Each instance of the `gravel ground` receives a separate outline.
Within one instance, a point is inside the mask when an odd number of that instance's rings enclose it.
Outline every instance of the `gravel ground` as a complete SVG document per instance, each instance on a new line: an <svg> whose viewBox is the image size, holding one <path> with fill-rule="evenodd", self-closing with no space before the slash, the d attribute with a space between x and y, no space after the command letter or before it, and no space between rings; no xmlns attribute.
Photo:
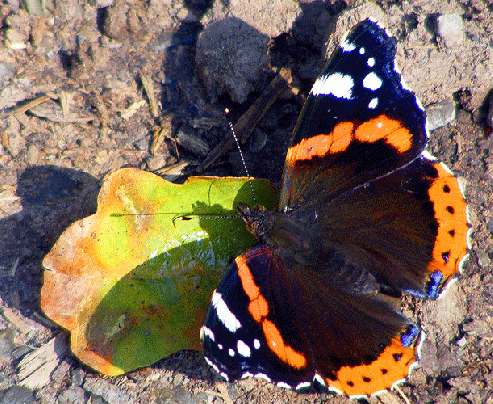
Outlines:
<svg viewBox="0 0 493 404"><path fill-rule="evenodd" d="M228 106L233 123L245 113L276 76L271 67L285 67L291 75L290 88L284 90L256 126L243 149L252 175L279 182L287 143L304 99L323 63L325 53L354 19L369 12L382 19L399 40L398 58L404 77L426 106L432 128L429 150L454 170L464 182L473 227L471 253L460 278L438 302L423 302L408 298L403 303L404 313L419 324L428 336L419 365L399 390L367 399L371 403L493 403L493 288L492 261L493 112L489 97L493 81L493 5L486 0L435 2L419 0L405 2L377 1L381 10L362 2L292 0L211 2L204 0L113 0L24 1L8 0L0 4L0 135L0 403L266 403L351 402L345 397L322 394L296 394L250 378L232 385L221 382L210 370L198 351L181 351L146 368L115 378L102 376L80 363L70 352L67 333L43 315L39 299L43 276L41 261L68 224L93 213L102 176L126 165L184 178L205 167L206 156L230 134L223 110ZM243 169L237 151L226 151L199 173L211 175L243 175Z"/></svg>

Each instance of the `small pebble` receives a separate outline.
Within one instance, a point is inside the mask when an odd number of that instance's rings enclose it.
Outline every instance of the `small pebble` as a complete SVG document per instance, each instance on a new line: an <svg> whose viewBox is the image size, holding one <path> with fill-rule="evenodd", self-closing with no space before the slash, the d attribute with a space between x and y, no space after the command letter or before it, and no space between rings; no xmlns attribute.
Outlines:
<svg viewBox="0 0 493 404"><path fill-rule="evenodd" d="M441 102L427 106L426 109L427 126L428 130L432 131L441 127L442 127L455 120L456 116L456 106L454 100L443 100Z"/></svg>
<svg viewBox="0 0 493 404"><path fill-rule="evenodd" d="M83 139L79 139L75 142L77 143L79 147L83 148L87 148L91 147L92 143L91 139L87 138L81 138Z"/></svg>
<svg viewBox="0 0 493 404"><path fill-rule="evenodd" d="M256 30L238 18L227 18L208 26L199 36L196 47L196 66L209 96L213 101L227 93L234 102L241 103L246 101L251 92L260 89L266 74L269 70L269 58L267 52L269 37Z"/></svg>
<svg viewBox="0 0 493 404"><path fill-rule="evenodd" d="M75 386L80 386L83 384L85 375L83 370L79 368L75 369L71 372L71 374L72 384Z"/></svg>
<svg viewBox="0 0 493 404"><path fill-rule="evenodd" d="M11 115L7 120L10 125L6 128L4 133L8 139L8 143L3 145L14 158L21 153L21 152L25 147L25 140L20 132L20 125L18 121Z"/></svg>
<svg viewBox="0 0 493 404"><path fill-rule="evenodd" d="M79 387L70 387L70 388L61 392L58 396L58 404L86 404L85 394L84 390Z"/></svg>
<svg viewBox="0 0 493 404"><path fill-rule="evenodd" d="M489 218L486 224L486 226L487 230L491 233L493 233L493 217Z"/></svg>
<svg viewBox="0 0 493 404"><path fill-rule="evenodd" d="M23 50L27 48L27 42L22 32L19 31L14 28L7 28L6 31L6 35L8 42L10 48L14 50Z"/></svg>
<svg viewBox="0 0 493 404"><path fill-rule="evenodd" d="M184 378L183 374L179 373L175 374L173 382L176 385L181 385L183 383L184 379Z"/></svg>
<svg viewBox="0 0 493 404"><path fill-rule="evenodd" d="M463 42L464 36L464 25L463 20L461 16L457 14L446 14L438 17L437 22L437 33L442 39L447 47L459 46Z"/></svg>
<svg viewBox="0 0 493 404"><path fill-rule="evenodd" d="M185 149L194 155L203 157L207 156L210 151L208 144L198 137L194 135L188 133L180 129L176 135L177 143Z"/></svg>
<svg viewBox="0 0 493 404"><path fill-rule="evenodd" d="M23 2L27 9L30 15L34 15L38 16L42 15L43 11L43 7L41 1L39 0L26 0Z"/></svg>
<svg viewBox="0 0 493 404"><path fill-rule="evenodd" d="M6 80L15 73L16 69L16 67L11 63L6 62L4 63L0 63L0 88L2 88Z"/></svg>
<svg viewBox="0 0 493 404"><path fill-rule="evenodd" d="M26 404L31 404L35 402L34 396L32 391L24 387L19 386L15 386L8 389L2 393L0 391L0 404L17 404L21 403Z"/></svg>
<svg viewBox="0 0 493 404"><path fill-rule="evenodd" d="M464 337L462 337L462 338L456 341L455 344L460 347L465 347L463 346L467 345L467 339Z"/></svg>
<svg viewBox="0 0 493 404"><path fill-rule="evenodd" d="M149 147L149 139L146 137L141 137L133 142L132 144L137 150L142 151L147 151Z"/></svg>
<svg viewBox="0 0 493 404"><path fill-rule="evenodd" d="M114 0L96 0L96 4L98 8L103 8L112 6L114 2Z"/></svg>
<svg viewBox="0 0 493 404"><path fill-rule="evenodd" d="M6 328L8 329L0 331L0 360L4 361L12 357L12 353L15 349L14 338L14 330Z"/></svg>
<svg viewBox="0 0 493 404"><path fill-rule="evenodd" d="M31 144L28 146L27 155L27 163L30 165L34 165L38 163L39 158L39 154L40 152L38 148L35 144Z"/></svg>
<svg viewBox="0 0 493 404"><path fill-rule="evenodd" d="M253 135L250 140L249 145L249 149L253 152L257 152L263 149L267 143L268 142L268 138L266 133L260 129L259 128L255 128Z"/></svg>

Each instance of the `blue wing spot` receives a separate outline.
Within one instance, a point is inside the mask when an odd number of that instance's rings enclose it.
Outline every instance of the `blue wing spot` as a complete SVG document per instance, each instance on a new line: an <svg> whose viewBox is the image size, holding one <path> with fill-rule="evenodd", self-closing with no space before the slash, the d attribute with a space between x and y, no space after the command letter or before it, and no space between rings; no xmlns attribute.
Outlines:
<svg viewBox="0 0 493 404"><path fill-rule="evenodd" d="M429 283L428 281L427 288L427 297L431 299L435 299L438 295L439 287L443 279L443 274L439 271L434 271L430 276Z"/></svg>
<svg viewBox="0 0 493 404"><path fill-rule="evenodd" d="M404 347L410 347L414 342L419 332L419 330L416 326L412 325L401 335L401 342Z"/></svg>

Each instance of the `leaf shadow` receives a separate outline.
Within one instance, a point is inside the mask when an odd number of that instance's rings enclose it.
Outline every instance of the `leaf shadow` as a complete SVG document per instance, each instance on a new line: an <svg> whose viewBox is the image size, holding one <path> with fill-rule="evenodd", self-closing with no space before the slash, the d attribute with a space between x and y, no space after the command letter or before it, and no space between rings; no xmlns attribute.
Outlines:
<svg viewBox="0 0 493 404"><path fill-rule="evenodd" d="M0 296L4 305L16 308L27 315L40 311L40 288L43 281L43 269L41 263L44 256L51 248L63 231L72 223L95 212L97 196L100 187L97 179L83 171L47 165L49 166L32 166L19 173L16 192L22 206L21 211L0 220L0 269L1 267Z"/></svg>

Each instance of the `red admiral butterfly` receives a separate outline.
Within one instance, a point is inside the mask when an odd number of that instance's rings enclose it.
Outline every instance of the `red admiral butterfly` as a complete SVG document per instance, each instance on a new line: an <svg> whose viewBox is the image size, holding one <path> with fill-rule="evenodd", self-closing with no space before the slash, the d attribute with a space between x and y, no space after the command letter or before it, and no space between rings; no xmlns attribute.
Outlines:
<svg viewBox="0 0 493 404"><path fill-rule="evenodd" d="M249 229L261 242L236 258L214 294L201 333L207 362L228 381L251 376L265 379L283 387L302 389L316 382L347 395L368 395L387 388L408 375L410 366L416 359L416 345L419 332L399 311L399 297L405 292L417 297L434 299L449 279L459 271L461 262L467 253L468 222L465 202L457 180L447 168L423 151L427 142L425 113L415 95L404 86L395 63L396 41L373 20L365 20L349 32L316 81L299 118L286 158L279 208L276 212L241 205L237 207Z"/></svg>

